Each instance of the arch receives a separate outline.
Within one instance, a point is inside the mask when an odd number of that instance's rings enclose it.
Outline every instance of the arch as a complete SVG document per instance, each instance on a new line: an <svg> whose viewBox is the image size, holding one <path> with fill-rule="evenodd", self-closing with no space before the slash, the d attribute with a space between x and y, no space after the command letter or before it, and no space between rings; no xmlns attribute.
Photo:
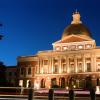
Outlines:
<svg viewBox="0 0 100 100"><path fill-rule="evenodd" d="M43 78L41 81L41 88L45 88L45 80Z"/></svg>
<svg viewBox="0 0 100 100"><path fill-rule="evenodd" d="M91 76L87 76L85 79L85 87L86 89L90 89L92 86L92 77Z"/></svg>
<svg viewBox="0 0 100 100"><path fill-rule="evenodd" d="M63 77L61 78L60 78L59 82L60 80L60 86L61 88L65 88L65 78Z"/></svg>
<svg viewBox="0 0 100 100"><path fill-rule="evenodd" d="M56 78L52 78L51 81L51 87L53 87L57 85L57 83Z"/></svg>

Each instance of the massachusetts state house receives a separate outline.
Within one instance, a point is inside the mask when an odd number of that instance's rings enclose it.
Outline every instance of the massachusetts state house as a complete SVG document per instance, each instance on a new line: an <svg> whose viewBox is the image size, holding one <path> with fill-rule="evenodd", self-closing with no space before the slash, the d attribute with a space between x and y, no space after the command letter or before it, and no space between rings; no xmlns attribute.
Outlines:
<svg viewBox="0 0 100 100"><path fill-rule="evenodd" d="M72 14L72 19L71 24L68 25L64 30L62 34L61 39L53 43L52 42L53 48L53 50L46 50L37 52L37 54L29 56L19 56L17 59L18 64L17 67L17 72L18 70L17 76L18 84L21 86L27 87L31 84L35 88L42 88L59 87L64 88L68 87L79 88L87 88L91 86L93 86L100 85L100 47L96 46L96 42L95 41L91 36L91 34L87 27L84 25L80 19L80 13L78 12L76 12Z"/></svg>

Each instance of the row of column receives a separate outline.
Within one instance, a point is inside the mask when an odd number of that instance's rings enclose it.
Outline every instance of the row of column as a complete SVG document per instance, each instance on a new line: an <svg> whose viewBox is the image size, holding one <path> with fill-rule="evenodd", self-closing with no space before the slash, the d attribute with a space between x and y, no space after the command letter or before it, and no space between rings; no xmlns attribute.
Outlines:
<svg viewBox="0 0 100 100"><path fill-rule="evenodd" d="M36 67L37 67L36 70L37 68L36 72L39 73L43 73L44 67L45 66L47 70L47 73L52 73L53 75L54 67L54 61L55 57L52 57L48 58L48 64L46 65L44 65L44 61L42 60L46 60L41 58L38 59L38 63ZM78 61L78 57L76 56L72 57L65 57L64 60L65 58L65 63L63 64L66 64L66 69L67 73L70 73L70 67L69 69L70 65L70 59L69 61L70 58L74 59L75 71L76 73L78 70L78 64L77 66L78 62L77 59ZM92 59L90 60L91 66L91 71L96 71L96 67L95 69L96 65L96 61L94 55L92 55L88 58ZM86 62L85 55L83 55L81 56L82 62L81 60L82 66L82 72L85 72L86 70ZM62 71L62 58L64 57L59 57L61 56L57 57L58 62L57 60L59 72L60 74Z"/></svg>

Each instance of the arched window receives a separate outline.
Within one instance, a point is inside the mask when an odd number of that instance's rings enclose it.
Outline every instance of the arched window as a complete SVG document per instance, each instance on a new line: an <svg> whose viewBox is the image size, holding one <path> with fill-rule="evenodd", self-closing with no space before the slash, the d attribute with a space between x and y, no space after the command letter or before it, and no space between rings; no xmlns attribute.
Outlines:
<svg viewBox="0 0 100 100"><path fill-rule="evenodd" d="M59 84L60 82L60 87L63 88L65 88L65 78L64 77L60 78L59 82L60 80Z"/></svg>
<svg viewBox="0 0 100 100"><path fill-rule="evenodd" d="M41 81L41 88L45 88L45 80L43 78Z"/></svg>
<svg viewBox="0 0 100 100"><path fill-rule="evenodd" d="M57 86L56 79L57 78L53 78L52 80L51 78L51 87L55 86L56 84Z"/></svg>

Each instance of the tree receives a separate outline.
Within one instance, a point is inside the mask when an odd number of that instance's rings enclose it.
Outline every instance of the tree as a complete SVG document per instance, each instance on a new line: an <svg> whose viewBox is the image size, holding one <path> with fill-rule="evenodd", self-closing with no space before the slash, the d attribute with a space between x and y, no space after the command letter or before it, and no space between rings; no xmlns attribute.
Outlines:
<svg viewBox="0 0 100 100"><path fill-rule="evenodd" d="M6 78L6 66L2 63L4 62L0 62L0 86L6 86L7 81Z"/></svg>

